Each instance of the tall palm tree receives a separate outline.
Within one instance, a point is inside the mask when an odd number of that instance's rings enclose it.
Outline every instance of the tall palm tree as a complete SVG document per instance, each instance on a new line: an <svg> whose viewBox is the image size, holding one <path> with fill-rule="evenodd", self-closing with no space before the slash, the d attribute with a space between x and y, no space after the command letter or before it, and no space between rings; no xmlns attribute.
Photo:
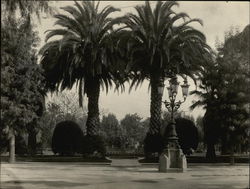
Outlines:
<svg viewBox="0 0 250 189"><path fill-rule="evenodd" d="M206 157L213 160L216 156L215 149L215 144L218 143L219 138L221 130L220 131L221 118L219 109L220 105L220 98L217 98L220 96L219 91L218 89L222 88L221 82L222 80L222 76L218 71L218 65L213 63L211 63L202 73L202 77L200 78L200 82L199 86L200 90L195 90L190 92L191 95L195 95L199 97L199 100L195 101L190 107L191 111L197 107L203 107L206 111L203 118L204 134L204 142L205 142L207 146Z"/></svg>
<svg viewBox="0 0 250 189"><path fill-rule="evenodd" d="M49 30L45 40L48 41L40 51L42 56L41 63L43 68L44 68L47 81L47 87L53 91L58 90L71 89L75 83L78 88L80 106L82 106L83 97L86 93L88 100L88 116L86 125L87 129L87 135L97 135L97 129L100 123L99 116L99 106L98 102L100 93L100 86L107 91L112 85L114 79L119 69L118 64L114 64L115 60L113 54L115 50L115 44L114 46L115 36L113 26L119 23L120 19L115 19L109 18L110 14L120 10L108 5L99 12L99 1L97 4L93 1L84 1L79 4L76 0L74 6L68 6L61 8L69 14L62 14L54 15L57 20L55 23L62 28ZM53 36L61 36L60 39L49 41Z"/></svg>
<svg viewBox="0 0 250 189"><path fill-rule="evenodd" d="M131 89L134 85L136 87L146 79L150 81L151 90L150 123L149 134L154 135L159 135L161 124L161 113L162 95L158 93L157 87L162 84L165 78L170 78L176 75L179 75L185 77L187 75L195 79L195 74L198 74L198 71L202 69L202 65L206 63L206 57L209 57L210 49L206 44L206 40L205 35L188 24L196 22L202 25L202 21L198 19L189 19L189 16L185 13L175 13L171 8L179 4L175 2L164 2L158 1L153 11L149 2L145 0L145 5L135 7L137 14L130 13L126 15L124 19L125 27L130 34L128 41L128 48L130 61L127 66L128 70L132 71L132 76ZM184 20L180 25L176 24L176 21Z"/></svg>

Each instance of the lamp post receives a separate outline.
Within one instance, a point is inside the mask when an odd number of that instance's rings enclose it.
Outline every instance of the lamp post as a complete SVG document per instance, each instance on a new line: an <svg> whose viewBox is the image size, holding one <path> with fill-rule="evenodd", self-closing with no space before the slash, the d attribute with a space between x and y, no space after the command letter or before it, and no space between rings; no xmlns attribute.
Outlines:
<svg viewBox="0 0 250 189"><path fill-rule="evenodd" d="M170 123L166 129L164 136L165 138L165 147L163 152L160 157L159 162L159 171L162 172L180 171L184 171L185 170L187 166L186 159L182 151L178 142L178 137L176 132L174 116L175 112L179 109L180 105L185 102L186 99L188 94L188 90L189 86L186 79L185 78L184 83L185 84L181 85L183 98L183 101L176 101L177 93L178 93L179 83L177 79L177 77L174 77L169 80L169 87L167 87L169 99L169 101L165 100L163 102L168 111L171 113L171 118ZM162 85L158 87L158 92L162 94L164 89L164 85Z"/></svg>

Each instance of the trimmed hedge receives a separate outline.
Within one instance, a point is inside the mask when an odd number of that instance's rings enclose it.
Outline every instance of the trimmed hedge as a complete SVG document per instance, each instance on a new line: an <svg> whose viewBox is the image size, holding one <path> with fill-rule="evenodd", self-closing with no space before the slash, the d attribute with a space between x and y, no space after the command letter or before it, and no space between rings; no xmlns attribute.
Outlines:
<svg viewBox="0 0 250 189"><path fill-rule="evenodd" d="M71 121L64 121L57 124L53 134L52 141L52 150L56 155L57 153L60 155L72 155L76 153L81 153L82 142L83 134L82 130L80 128L75 122Z"/></svg>
<svg viewBox="0 0 250 189"><path fill-rule="evenodd" d="M176 120L175 118L176 124L176 132L178 136L179 140L179 143L182 149L184 154L191 154L191 148L195 151L198 145L198 130L195 125L192 121L185 118L177 118ZM158 155L163 151L164 147L165 140L163 136L159 134L160 135L153 135L147 134L147 135L144 141L144 153L146 157L150 159L154 157L153 153L158 153ZM167 128L169 127L165 126L165 132L168 132ZM165 137L168 133L164 133Z"/></svg>

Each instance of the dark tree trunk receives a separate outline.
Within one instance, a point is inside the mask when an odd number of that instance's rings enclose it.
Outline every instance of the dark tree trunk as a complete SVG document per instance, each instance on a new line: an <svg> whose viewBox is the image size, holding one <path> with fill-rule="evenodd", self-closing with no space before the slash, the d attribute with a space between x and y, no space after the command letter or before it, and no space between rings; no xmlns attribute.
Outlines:
<svg viewBox="0 0 250 189"><path fill-rule="evenodd" d="M36 137L37 133L35 129L36 128L31 128L30 130L29 128L28 139L28 150L30 155L33 156L36 154L37 142Z"/></svg>
<svg viewBox="0 0 250 189"><path fill-rule="evenodd" d="M228 144L228 142L225 135L224 137L223 135L221 143L221 155L226 155L230 154L230 148Z"/></svg>
<svg viewBox="0 0 250 189"><path fill-rule="evenodd" d="M149 131L148 131L150 135L158 135L160 134L161 124L161 116L162 98L162 94L159 94L158 90L158 86L163 82L158 74L153 76L152 75L150 79L151 87L151 95L150 114L150 126Z"/></svg>
<svg viewBox="0 0 250 189"><path fill-rule="evenodd" d="M86 124L87 130L87 135L93 136L98 134L98 129L100 125L99 112L99 104L100 86L100 82L98 78L91 78L87 80L87 84L86 91L88 99L88 115Z"/></svg>
<svg viewBox="0 0 250 189"><path fill-rule="evenodd" d="M10 128L9 135L10 139L9 140L9 162L11 163L15 163L15 135L13 130L11 129Z"/></svg>
<svg viewBox="0 0 250 189"><path fill-rule="evenodd" d="M206 156L209 160L214 161L216 157L215 149L215 145L217 142L219 137L219 120L216 119L216 113L214 109L208 107L203 119L204 131L204 140L207 145L207 149Z"/></svg>
<svg viewBox="0 0 250 189"><path fill-rule="evenodd" d="M208 143L207 146L206 158L210 160L215 160L216 156L215 149L215 144L213 143Z"/></svg>

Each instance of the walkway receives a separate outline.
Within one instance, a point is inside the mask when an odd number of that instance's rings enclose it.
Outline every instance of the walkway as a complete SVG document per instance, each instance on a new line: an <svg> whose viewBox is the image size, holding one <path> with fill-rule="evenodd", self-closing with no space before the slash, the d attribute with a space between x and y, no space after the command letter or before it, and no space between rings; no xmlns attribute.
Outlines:
<svg viewBox="0 0 250 189"><path fill-rule="evenodd" d="M140 166L139 161L138 163L138 159L134 158L136 159L112 159L112 161L111 166L116 167L133 167Z"/></svg>
<svg viewBox="0 0 250 189"><path fill-rule="evenodd" d="M225 165L216 166L196 165L190 166L185 173L159 173L156 167L138 166L131 166L136 165L134 161L130 160L118 160L118 159L113 162L113 166L90 165L86 165L83 163L53 163L37 162L10 164L6 163L1 165L1 184L0 188L5 189L54 189L58 188L63 189L122 189L150 189L154 188L161 189L214 189L247 189L249 186L249 169L248 165L229 166Z"/></svg>

